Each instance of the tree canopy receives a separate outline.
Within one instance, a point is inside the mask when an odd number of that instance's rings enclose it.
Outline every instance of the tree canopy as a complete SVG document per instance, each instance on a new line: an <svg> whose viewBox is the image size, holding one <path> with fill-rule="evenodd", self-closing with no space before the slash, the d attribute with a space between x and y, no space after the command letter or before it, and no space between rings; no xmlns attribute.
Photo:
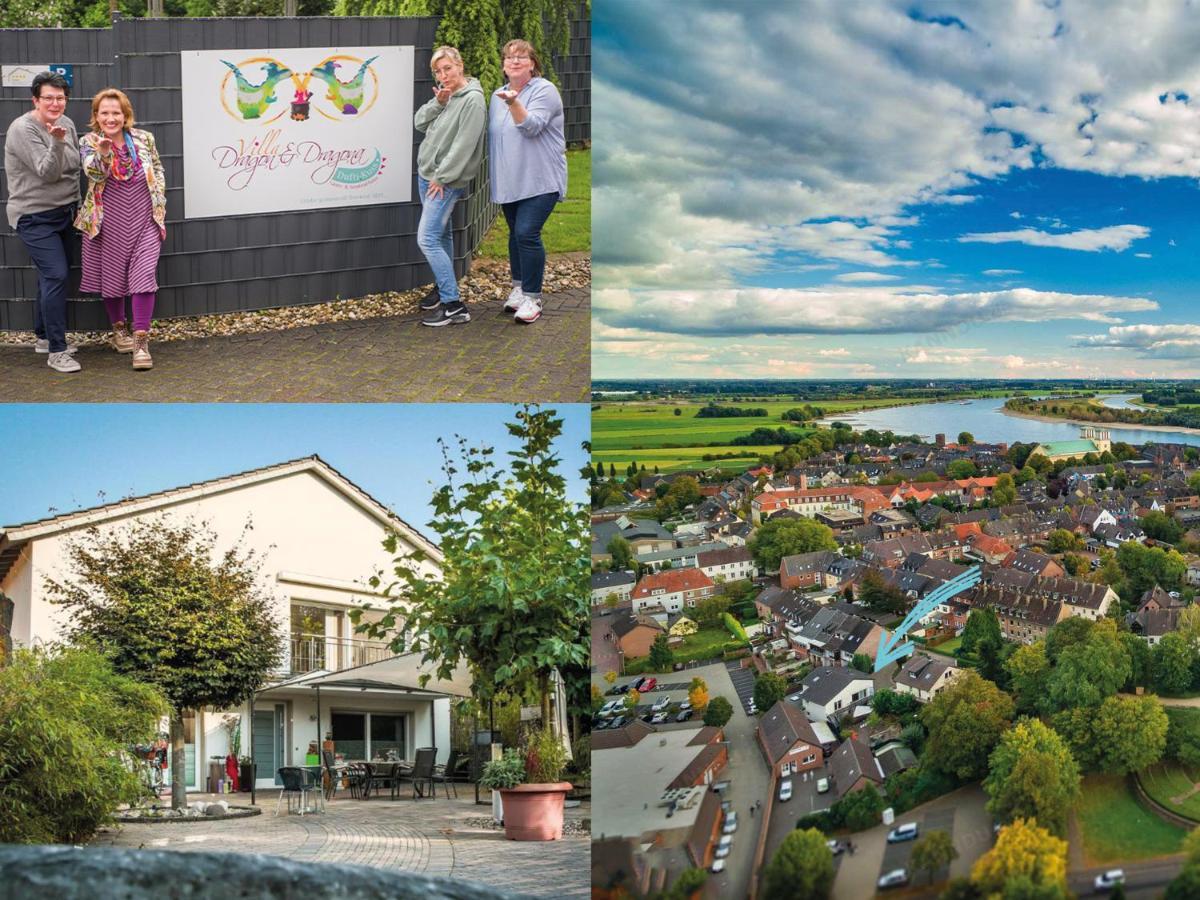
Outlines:
<svg viewBox="0 0 1200 900"><path fill-rule="evenodd" d="M988 757L1011 721L1014 707L1012 699L1004 692L972 670L967 670L951 682L921 711L921 719L928 732L923 762L935 769L964 781L983 777L987 769Z"/></svg>
<svg viewBox="0 0 1200 900"><path fill-rule="evenodd" d="M1016 818L1034 818L1053 833L1065 837L1068 813L1079 797L1081 777L1079 767L1067 745L1057 733L1037 719L1026 719L1017 723L1003 735L989 759L989 771L983 785L990 798L986 807L1003 822Z"/></svg>
<svg viewBox="0 0 1200 900"><path fill-rule="evenodd" d="M837 550L837 544L831 529L811 519L775 518L761 525L754 533L747 545L760 569L767 573L778 572L782 557L823 550Z"/></svg>
<svg viewBox="0 0 1200 900"><path fill-rule="evenodd" d="M977 861L972 869L972 881L988 897L1010 896L1005 889L1019 882L1028 882L1030 887L1056 889L1061 897L1066 898L1067 842L1053 834L1035 821L1019 818L1001 829L994 846Z"/></svg>
<svg viewBox="0 0 1200 900"><path fill-rule="evenodd" d="M784 839L774 856L764 869L762 895L767 900L826 900L831 890L835 874L832 854L826 844L825 834L813 828L792 830Z"/></svg>

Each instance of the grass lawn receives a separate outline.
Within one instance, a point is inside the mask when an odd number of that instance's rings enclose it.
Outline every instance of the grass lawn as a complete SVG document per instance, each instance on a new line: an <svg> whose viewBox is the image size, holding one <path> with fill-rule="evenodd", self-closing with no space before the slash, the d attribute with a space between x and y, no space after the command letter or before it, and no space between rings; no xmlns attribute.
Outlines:
<svg viewBox="0 0 1200 900"><path fill-rule="evenodd" d="M1189 818L1200 820L1200 793L1192 793L1193 784L1200 781L1200 770L1193 769L1176 762L1163 762L1144 771L1141 775L1141 782L1147 793L1156 801L1171 810ZM1191 794L1178 803L1176 799Z"/></svg>
<svg viewBox="0 0 1200 900"><path fill-rule="evenodd" d="M542 236L547 253L556 253L591 250L591 178L590 149L568 151L568 191L566 200L558 204L543 228ZM478 250L478 255L487 258L508 259L508 229L504 216L499 214Z"/></svg>
<svg viewBox="0 0 1200 900"><path fill-rule="evenodd" d="M592 454L592 464L615 464L619 475L623 475L625 469L632 460L646 466L649 472L657 465L662 473L685 469L707 468L717 466L733 471L743 471L747 466L758 462L760 455L776 453L782 445L768 446L721 446L717 447L632 449L597 451ZM704 461L701 457L705 454L721 454L735 452L738 456L727 459Z"/></svg>
<svg viewBox="0 0 1200 900"><path fill-rule="evenodd" d="M1178 853L1186 831L1163 821L1140 805L1122 777L1093 775L1084 778L1081 799L1075 811L1088 865L1100 865L1110 862L1136 860Z"/></svg>
<svg viewBox="0 0 1200 900"><path fill-rule="evenodd" d="M940 644L935 647L927 646L927 649L952 657L961 645L963 637L959 636Z"/></svg>

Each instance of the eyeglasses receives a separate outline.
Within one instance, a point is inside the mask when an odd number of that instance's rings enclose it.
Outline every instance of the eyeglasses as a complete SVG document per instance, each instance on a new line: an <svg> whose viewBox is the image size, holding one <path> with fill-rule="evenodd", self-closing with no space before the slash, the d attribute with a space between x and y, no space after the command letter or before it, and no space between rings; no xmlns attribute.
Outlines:
<svg viewBox="0 0 1200 900"><path fill-rule="evenodd" d="M504 61L522 62L531 60L529 56L522 55L520 56L508 56L504 57Z"/></svg>
<svg viewBox="0 0 1200 900"><path fill-rule="evenodd" d="M49 103L65 103L68 98L64 95L40 95L37 99L42 102Z"/></svg>

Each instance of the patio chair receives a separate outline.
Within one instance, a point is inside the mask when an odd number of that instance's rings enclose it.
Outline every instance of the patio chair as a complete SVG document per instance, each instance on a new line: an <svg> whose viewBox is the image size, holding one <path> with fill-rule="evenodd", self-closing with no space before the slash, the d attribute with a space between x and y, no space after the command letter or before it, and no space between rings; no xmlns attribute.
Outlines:
<svg viewBox="0 0 1200 900"><path fill-rule="evenodd" d="M433 774L431 779L433 783L435 797L437 783L442 784L445 795L448 800L450 790L454 790L454 795L457 800L457 789L455 785L456 770L458 766L460 751L451 749L447 763L443 765L435 765Z"/></svg>
<svg viewBox="0 0 1200 900"><path fill-rule="evenodd" d="M326 799L333 799L336 794L340 778L339 767L336 761L334 752L329 750L322 750L323 768L323 774L327 779L327 784L325 787L325 793Z"/></svg>
<svg viewBox="0 0 1200 900"><path fill-rule="evenodd" d="M280 806L286 798L288 814L292 811L293 799L297 800L297 806L300 816L308 810L308 795L314 792L320 795L320 790L310 782L307 771L299 767L283 767L278 770L278 775L283 784L277 804L275 815L279 815Z"/></svg>
<svg viewBox="0 0 1200 900"><path fill-rule="evenodd" d="M435 787L434 780L434 772L436 764L437 748L418 748L410 777L412 781L414 799L426 796L421 788L421 784L428 784L430 791L430 797L434 796Z"/></svg>
<svg viewBox="0 0 1200 900"><path fill-rule="evenodd" d="M345 766L344 771L344 775L353 799L360 799L367 783L367 775L365 767L360 763L350 763Z"/></svg>

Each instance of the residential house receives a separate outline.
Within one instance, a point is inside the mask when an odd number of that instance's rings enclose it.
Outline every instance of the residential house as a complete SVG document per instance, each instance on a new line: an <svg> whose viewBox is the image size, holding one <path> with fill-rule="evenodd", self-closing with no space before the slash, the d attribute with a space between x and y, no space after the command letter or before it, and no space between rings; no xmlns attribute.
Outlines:
<svg viewBox="0 0 1200 900"><path fill-rule="evenodd" d="M829 762L834 790L839 801L853 791L864 789L869 785L881 788L885 776L882 768L864 741L856 737L852 737L844 742L832 755Z"/></svg>
<svg viewBox="0 0 1200 900"><path fill-rule="evenodd" d="M267 597L284 653L281 665L250 703L235 709L197 710L185 716L187 789L204 791L205 760L229 752L225 716L240 716L244 735L252 733L259 788L274 786L279 767L303 764L307 745L331 732L336 750L356 759L393 751L405 759L416 747L437 746L443 761L450 748L451 697L470 695L469 677L462 673L443 681L414 654L396 654L387 642L359 637L350 613L360 611L364 622L380 622L389 600L368 583L374 572L391 567L393 555L425 554L419 570L428 578L439 575L442 552L422 534L316 455L0 529L0 592L14 603L10 638L16 648L52 645L65 639L71 625L69 610L54 603L46 584L73 577L70 546L87 528L96 527L103 538L135 525L164 521L175 524L203 523L215 535L214 556L234 549L255 554L260 589ZM391 531L399 540L394 554L383 550L382 538ZM427 686L420 678L434 674Z"/></svg>
<svg viewBox="0 0 1200 900"><path fill-rule="evenodd" d="M785 589L801 589L819 586L832 586L827 584L826 573L830 566L842 558L837 552L825 550L783 557L780 563L780 586ZM838 579L830 579L835 585Z"/></svg>
<svg viewBox="0 0 1200 900"><path fill-rule="evenodd" d="M611 563L611 555L607 548L614 537L621 536L628 542L634 555L672 549L675 545L674 537L659 522L647 519L634 519L623 514L614 519L598 522L593 522L592 531L591 557L593 565Z"/></svg>
<svg viewBox="0 0 1200 900"><path fill-rule="evenodd" d="M934 659L927 654L917 654L910 658L896 672L894 678L894 687L897 692L913 695L920 702L927 703L954 679L960 670L949 660Z"/></svg>
<svg viewBox="0 0 1200 900"><path fill-rule="evenodd" d="M646 575L638 582L631 596L634 612L639 613L659 608L668 613L677 613L696 605L699 600L712 596L716 591L714 582L700 570L695 568L672 569Z"/></svg>
<svg viewBox="0 0 1200 900"><path fill-rule="evenodd" d="M1126 618L1132 632L1141 636L1152 647L1158 643L1164 635L1177 629L1180 615L1188 604L1178 596L1174 596L1157 585L1143 594L1138 609Z"/></svg>
<svg viewBox="0 0 1200 900"><path fill-rule="evenodd" d="M842 716L852 711L855 706L865 703L874 694L874 684L871 676L849 667L821 667L813 670L805 677L797 696L810 720L825 722L835 716Z"/></svg>
<svg viewBox="0 0 1200 900"><path fill-rule="evenodd" d="M776 779L818 768L823 764L824 758L819 738L803 712L787 699L781 699L759 719L756 735L761 750Z"/></svg>
<svg viewBox="0 0 1200 900"><path fill-rule="evenodd" d="M867 563L883 567L899 567L909 555L915 553L929 556L931 547L925 534L915 535L903 535L869 543L863 546L862 560Z"/></svg>
<svg viewBox="0 0 1200 900"><path fill-rule="evenodd" d="M636 659L648 656L652 645L659 634L665 633L666 629L664 625L654 618L646 615L625 614L620 616L612 623L611 628L623 659Z"/></svg>
<svg viewBox="0 0 1200 900"><path fill-rule="evenodd" d="M1003 567L1040 577L1064 577L1067 573L1055 558L1044 553L1040 553L1027 549L1021 549L1012 553L1003 562Z"/></svg>
<svg viewBox="0 0 1200 900"><path fill-rule="evenodd" d="M708 549L697 554L697 566L716 583L728 582L749 579L756 576L758 571L752 555L746 547L730 547L724 545L719 549Z"/></svg>
<svg viewBox="0 0 1200 900"><path fill-rule="evenodd" d="M611 597L615 597L618 604L629 602L632 590L636 582L636 577L632 571L603 571L593 572L591 576L591 603L593 607L602 605Z"/></svg>

